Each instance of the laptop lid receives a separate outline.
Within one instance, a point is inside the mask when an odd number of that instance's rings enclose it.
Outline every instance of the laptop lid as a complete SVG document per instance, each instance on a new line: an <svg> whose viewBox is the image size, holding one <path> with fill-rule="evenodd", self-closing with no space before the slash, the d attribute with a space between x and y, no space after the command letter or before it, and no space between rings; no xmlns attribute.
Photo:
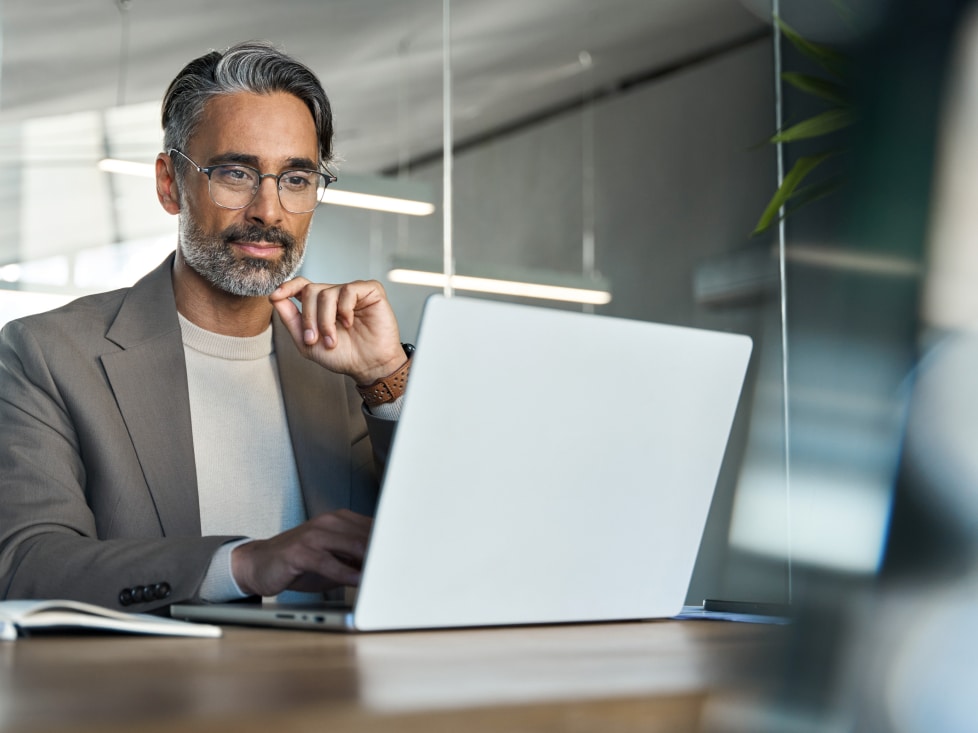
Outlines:
<svg viewBox="0 0 978 733"><path fill-rule="evenodd" d="M388 466L355 613L355 626L362 630L575 622L662 617L678 614L684 602L751 350L749 337L531 306L435 295L426 302L410 384Z"/></svg>
<svg viewBox="0 0 978 733"><path fill-rule="evenodd" d="M752 348L746 336L484 300L436 295L426 301L407 393L388 464L355 610L242 605L174 606L172 615L199 620L363 631L599 621L669 617L681 612Z"/></svg>

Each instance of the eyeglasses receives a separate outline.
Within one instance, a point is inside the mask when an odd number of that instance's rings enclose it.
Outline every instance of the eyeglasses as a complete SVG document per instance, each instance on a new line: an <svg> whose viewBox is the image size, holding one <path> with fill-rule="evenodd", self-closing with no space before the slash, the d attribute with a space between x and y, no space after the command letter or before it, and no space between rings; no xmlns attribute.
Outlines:
<svg viewBox="0 0 978 733"><path fill-rule="evenodd" d="M315 209L328 185L337 181L337 177L317 171L304 169L287 170L279 174L263 173L253 167L237 164L224 164L202 167L181 151L175 148L168 151L168 155L178 154L191 163L197 171L207 176L209 194L213 202L220 207L233 210L246 208L255 200L263 178L271 178L275 180L281 205L286 211L296 214L308 213Z"/></svg>

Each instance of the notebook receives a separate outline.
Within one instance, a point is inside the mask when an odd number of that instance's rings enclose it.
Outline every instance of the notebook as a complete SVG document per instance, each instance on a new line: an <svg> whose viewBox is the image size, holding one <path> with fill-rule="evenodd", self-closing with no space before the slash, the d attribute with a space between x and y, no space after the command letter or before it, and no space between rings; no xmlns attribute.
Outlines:
<svg viewBox="0 0 978 733"><path fill-rule="evenodd" d="M434 295L425 304L405 403L390 455L361 582L354 607L251 604L173 605L171 615L187 620L357 631L371 631L590 622L671 617L682 610L753 344L748 336L472 298Z"/></svg>

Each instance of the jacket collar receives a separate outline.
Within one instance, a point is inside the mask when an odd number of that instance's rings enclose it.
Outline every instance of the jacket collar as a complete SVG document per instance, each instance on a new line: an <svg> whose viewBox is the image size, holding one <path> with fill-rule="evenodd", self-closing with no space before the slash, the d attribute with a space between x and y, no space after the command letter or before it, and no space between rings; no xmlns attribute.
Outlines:
<svg viewBox="0 0 978 733"><path fill-rule="evenodd" d="M185 360L171 277L174 254L144 277L128 291L114 320L105 336L122 350L102 355L101 360L157 510L163 532L166 536L200 536L200 526L197 485Z"/></svg>

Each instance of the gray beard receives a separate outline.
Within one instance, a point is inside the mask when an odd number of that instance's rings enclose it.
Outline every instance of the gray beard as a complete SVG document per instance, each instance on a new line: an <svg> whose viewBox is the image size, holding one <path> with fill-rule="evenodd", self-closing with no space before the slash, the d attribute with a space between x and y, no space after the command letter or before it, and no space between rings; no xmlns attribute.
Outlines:
<svg viewBox="0 0 978 733"><path fill-rule="evenodd" d="M216 236L206 235L184 208L181 215L179 240L181 252L188 265L202 277L216 287L233 295L249 297L270 295L280 285L295 276L302 264L305 252L305 242L299 243L291 235L277 228L263 230L259 227L240 225L232 225ZM237 258L229 245L230 241L264 241L277 243L283 246L282 256L276 261L254 258Z"/></svg>

